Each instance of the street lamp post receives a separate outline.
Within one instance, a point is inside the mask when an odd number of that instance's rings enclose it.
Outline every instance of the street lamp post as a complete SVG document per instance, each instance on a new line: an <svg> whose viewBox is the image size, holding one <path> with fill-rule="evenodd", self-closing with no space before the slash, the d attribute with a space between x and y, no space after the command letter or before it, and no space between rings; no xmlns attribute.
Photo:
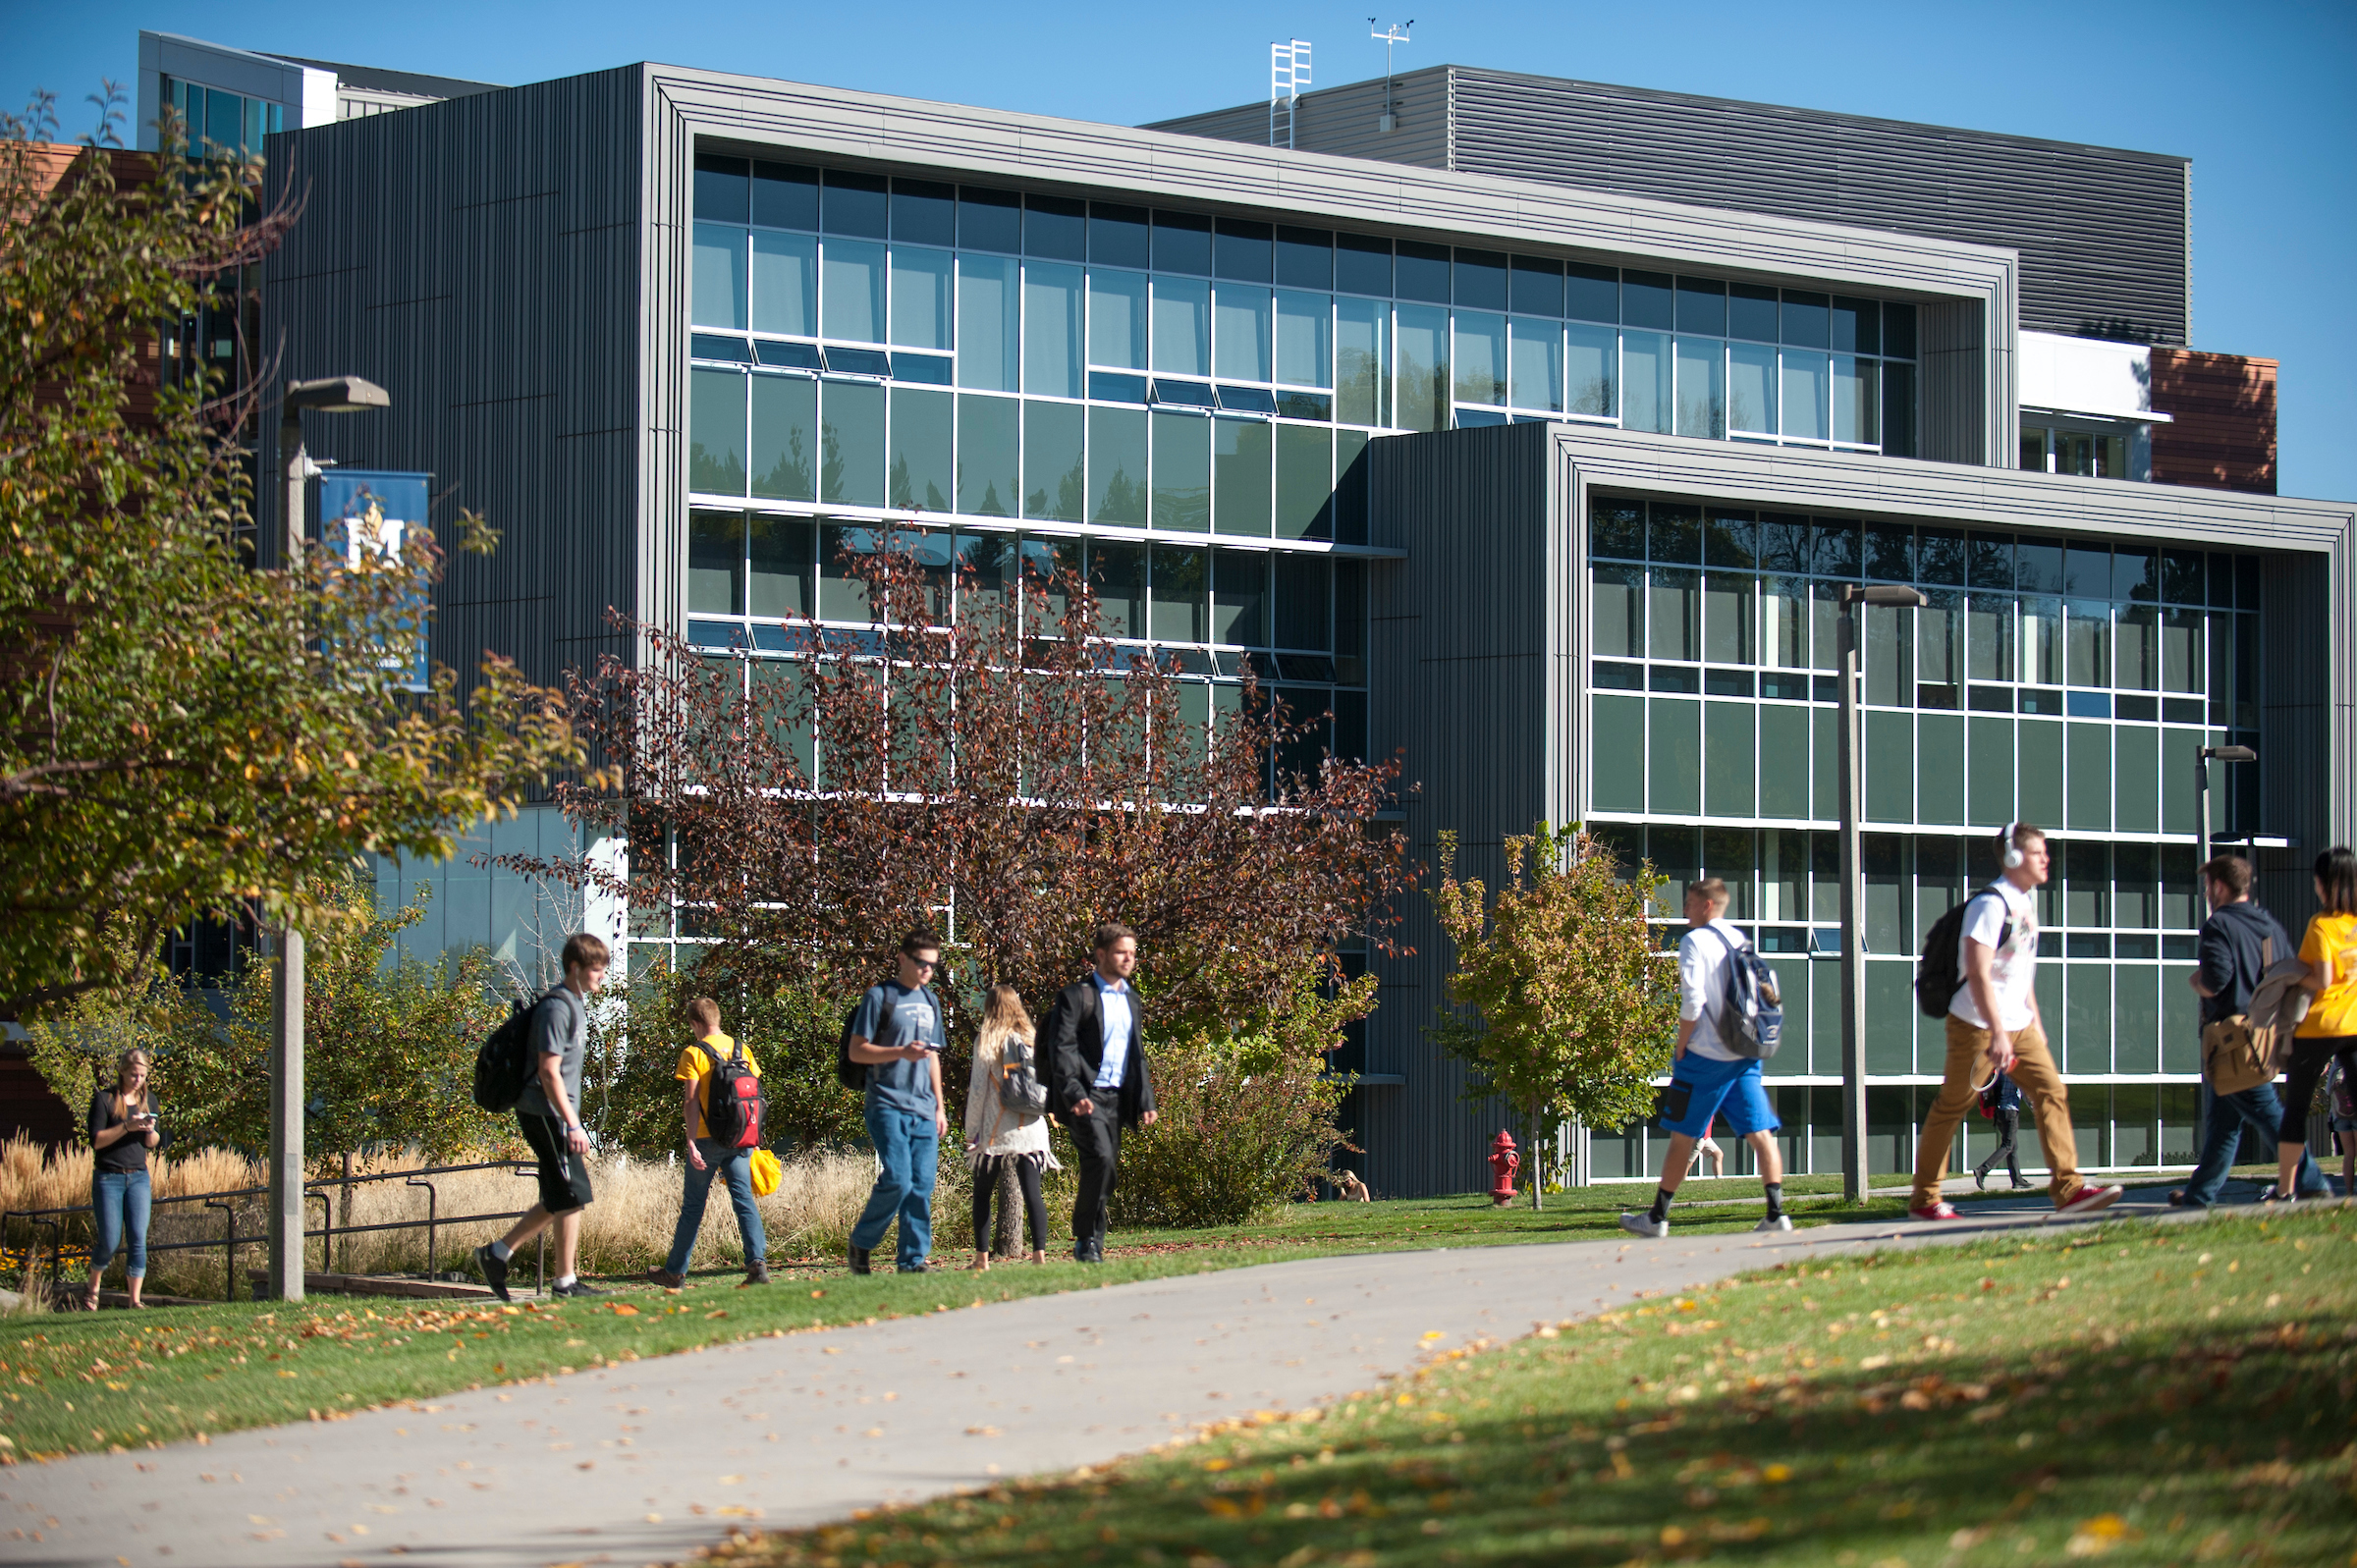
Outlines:
<svg viewBox="0 0 2357 1568"><path fill-rule="evenodd" d="M2200 867L2210 860L2209 762L2213 760L2227 762L2248 762L2258 760L2254 748L2242 745L2201 746L2195 756L2195 780L2198 845L2197 849L2195 913L2198 927L2204 919Z"/></svg>
<svg viewBox="0 0 2357 1568"><path fill-rule="evenodd" d="M279 954L273 982L270 1126L268 1294L283 1301L301 1301L304 1296L303 1234L305 1217L303 1192L303 1052L304 946L301 934L290 921L278 935ZM284 397L278 444L283 460L283 569L296 570L301 566L304 548L306 481L321 471L303 449L302 411L350 412L388 408L390 400L384 390L361 378L346 376L289 383Z"/></svg>
<svg viewBox="0 0 2357 1568"><path fill-rule="evenodd" d="M1837 746L1838 801L1841 823L1839 843L1841 1015L1843 1093L1843 1166L1845 1195L1851 1202L1865 1202L1869 1192L1866 1092L1863 1056L1864 970L1862 959L1861 816L1863 773L1858 705L1860 607L1919 607L1927 602L1915 589L1899 585L1842 586L1837 626L1839 700Z"/></svg>

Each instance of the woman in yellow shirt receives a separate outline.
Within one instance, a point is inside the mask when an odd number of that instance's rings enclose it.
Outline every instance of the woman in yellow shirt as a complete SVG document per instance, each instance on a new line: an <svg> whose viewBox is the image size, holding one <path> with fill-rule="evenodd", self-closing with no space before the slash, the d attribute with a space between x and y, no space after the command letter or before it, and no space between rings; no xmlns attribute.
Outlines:
<svg viewBox="0 0 2357 1568"><path fill-rule="evenodd" d="M2315 864L2316 891L2321 910L2309 923L2298 956L2311 968L2304 986L2313 999L2304 1021L2297 1027L2283 1083L2283 1118L2278 1152L2280 1172L2277 1193L2293 1192L2293 1171L2303 1155L2312 1100L2329 1062L2337 1058L2344 1076L2357 1074L2357 851L2338 845L2319 856Z"/></svg>

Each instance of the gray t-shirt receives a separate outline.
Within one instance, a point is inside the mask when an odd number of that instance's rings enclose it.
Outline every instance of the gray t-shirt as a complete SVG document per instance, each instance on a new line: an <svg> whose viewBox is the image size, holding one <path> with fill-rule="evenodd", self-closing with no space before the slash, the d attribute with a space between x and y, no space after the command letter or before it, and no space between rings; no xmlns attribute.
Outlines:
<svg viewBox="0 0 2357 1568"><path fill-rule="evenodd" d="M938 1052L946 1044L939 1004L927 989L906 990L893 982L868 989L852 1023L853 1036L887 1049L922 1042ZM931 1064L925 1060L899 1059L867 1065L867 1094L875 1103L929 1116L938 1113L931 1078Z"/></svg>
<svg viewBox="0 0 2357 1568"><path fill-rule="evenodd" d="M535 1008L529 1040L534 1072L517 1103L517 1110L556 1118L560 1113L550 1105L539 1078L539 1062L544 1055L560 1057L560 1074L574 1116L579 1116L582 1062L586 1032L586 1013L582 999L562 984L545 995Z"/></svg>

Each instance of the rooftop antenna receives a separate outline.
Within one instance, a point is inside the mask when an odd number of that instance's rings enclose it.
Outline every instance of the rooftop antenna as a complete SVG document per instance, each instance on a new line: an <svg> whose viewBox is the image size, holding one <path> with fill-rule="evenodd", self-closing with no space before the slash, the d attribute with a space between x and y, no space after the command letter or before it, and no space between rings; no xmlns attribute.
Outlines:
<svg viewBox="0 0 2357 1568"><path fill-rule="evenodd" d="M1397 45L1412 41L1408 33L1415 22L1411 17L1405 24L1393 24L1384 31L1371 31L1370 38L1386 42L1387 66L1386 88L1384 111L1379 120L1379 133L1388 134L1397 131L1398 119L1394 104L1393 78L1393 51ZM1372 29L1377 18L1370 17L1368 21Z"/></svg>
<svg viewBox="0 0 2357 1568"><path fill-rule="evenodd" d="M1305 40L1291 39L1286 42L1272 42L1269 144L1292 148L1295 144L1295 112L1300 91L1309 86L1311 79L1311 43Z"/></svg>

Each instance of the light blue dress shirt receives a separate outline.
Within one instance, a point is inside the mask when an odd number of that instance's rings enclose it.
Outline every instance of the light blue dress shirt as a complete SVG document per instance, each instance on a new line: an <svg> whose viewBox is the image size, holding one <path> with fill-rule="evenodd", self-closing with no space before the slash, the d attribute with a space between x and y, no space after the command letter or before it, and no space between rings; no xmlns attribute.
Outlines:
<svg viewBox="0 0 2357 1568"><path fill-rule="evenodd" d="M1118 1090L1124 1083L1127 1051L1134 1026L1134 1015L1129 989L1124 981L1107 981L1092 968L1091 979L1098 992L1102 1032L1103 1055L1091 1087L1098 1090Z"/></svg>

